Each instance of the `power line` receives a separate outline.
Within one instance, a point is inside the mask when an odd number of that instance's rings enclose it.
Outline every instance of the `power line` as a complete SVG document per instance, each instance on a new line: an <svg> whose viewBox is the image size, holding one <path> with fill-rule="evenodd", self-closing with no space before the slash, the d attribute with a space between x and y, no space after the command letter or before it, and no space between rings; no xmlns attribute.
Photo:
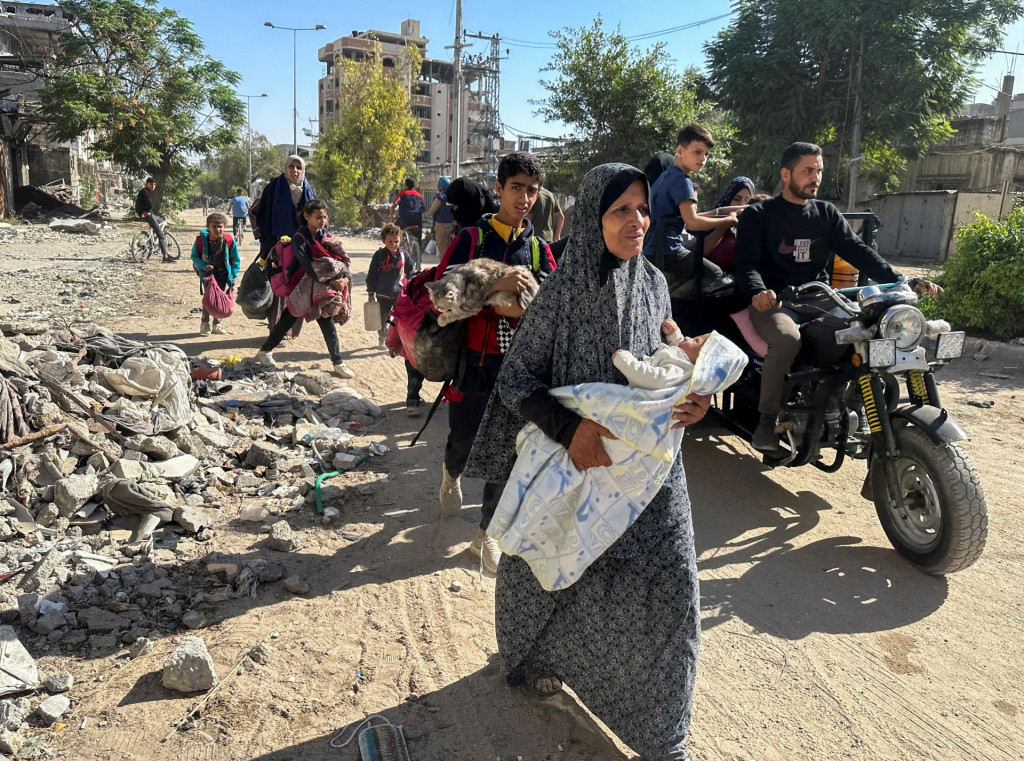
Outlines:
<svg viewBox="0 0 1024 761"><path fill-rule="evenodd" d="M649 39L686 30L729 17L735 12L715 16L676 26L630 36L624 39L631 42ZM526 40L508 37L503 37L504 41L519 47L536 48L557 48L557 43L530 40Z"/></svg>

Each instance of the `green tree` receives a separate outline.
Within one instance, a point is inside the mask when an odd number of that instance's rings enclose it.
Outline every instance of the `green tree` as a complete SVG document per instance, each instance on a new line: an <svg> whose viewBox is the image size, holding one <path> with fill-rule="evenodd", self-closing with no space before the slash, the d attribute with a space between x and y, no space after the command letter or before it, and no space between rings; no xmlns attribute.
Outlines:
<svg viewBox="0 0 1024 761"><path fill-rule="evenodd" d="M42 114L50 123L48 132L55 140L71 140L96 129L93 152L110 158L132 173L152 175L157 181L157 203L163 198L167 181L182 194L195 179L187 160L190 155L204 155L236 141L245 122L245 107L232 89L240 80L239 75L205 53L202 41L188 20L150 0L62 0L61 6L75 18L71 30L61 36L61 50L46 84L41 88Z"/></svg>
<svg viewBox="0 0 1024 761"><path fill-rule="evenodd" d="M226 198L233 196L238 188L242 188L248 193L249 151L248 143L243 137L242 141L227 146L215 153L208 155L207 159L214 169L201 178L199 184L205 194ZM259 178L268 181L280 174L284 167L284 157L279 149L275 148L265 135L254 133L252 141L252 163L253 179Z"/></svg>
<svg viewBox="0 0 1024 761"><path fill-rule="evenodd" d="M411 74L420 70L421 58L416 47L410 47L399 66L385 70L380 61L381 49L378 45L361 60L340 59L337 64L340 71L340 84L335 90L335 107L340 115L339 123L331 125L319 136L313 162L319 191L335 204L334 216L339 224L358 224L360 206L385 198L391 189L400 185L406 174L415 172L415 160L422 148L423 140L419 119L412 115L410 93L418 79Z"/></svg>
<svg viewBox="0 0 1024 761"><path fill-rule="evenodd" d="M569 28L550 33L558 48L543 71L552 74L539 82L549 95L538 103L538 114L549 120L563 122L570 130L563 155L549 170L561 187L575 189L586 170L601 163L622 161L641 167L658 151L674 151L678 130L688 122L708 122L713 104L698 97L699 76L693 68L681 73L676 72L663 42L645 50L630 45L618 29L607 32L599 15L590 26L577 29ZM719 120L714 126L716 164L700 180L704 187L719 183L717 174L724 171L732 129Z"/></svg>
<svg viewBox="0 0 1024 761"><path fill-rule="evenodd" d="M988 49L1001 43L1000 29L1023 14L1024 6L1019 0L993 0L952 4L943 0L821 0L812 4L795 0L737 0L737 18L706 47L710 81L718 102L727 109L744 143L735 156L738 167L770 188L778 179L778 159L784 147L795 140L817 141L826 152L826 166L840 177L847 158L855 116L855 99L859 94L863 117L861 175L884 190L894 188L908 160L921 156L931 144L947 139L952 133L948 120L965 103L973 88L972 73ZM828 195L839 196L838 188L830 184Z"/></svg>

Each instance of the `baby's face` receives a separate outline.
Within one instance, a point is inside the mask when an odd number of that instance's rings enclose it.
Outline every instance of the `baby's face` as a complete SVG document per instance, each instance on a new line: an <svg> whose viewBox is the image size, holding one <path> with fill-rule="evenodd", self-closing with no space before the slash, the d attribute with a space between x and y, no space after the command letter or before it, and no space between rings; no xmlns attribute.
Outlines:
<svg viewBox="0 0 1024 761"><path fill-rule="evenodd" d="M677 345L683 351L691 362L696 363L699 353L711 334L710 333L691 338L687 338Z"/></svg>

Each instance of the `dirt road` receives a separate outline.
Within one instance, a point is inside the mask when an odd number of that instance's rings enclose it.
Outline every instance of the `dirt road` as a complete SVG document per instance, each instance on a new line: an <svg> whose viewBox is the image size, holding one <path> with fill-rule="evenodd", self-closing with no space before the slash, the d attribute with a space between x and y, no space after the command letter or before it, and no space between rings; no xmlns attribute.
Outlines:
<svg viewBox="0 0 1024 761"><path fill-rule="evenodd" d="M947 368L939 382L946 403L973 435L965 447L975 462L987 494L992 532L984 556L974 568L947 578L926 577L900 559L887 543L870 504L859 496L865 466L855 462L832 476L810 469L766 471L746 444L708 422L687 433L683 452L694 505L704 629L691 748L700 761L831 759L927 761L1024 759L1024 600L1019 583L1024 573L1024 360L1016 366L966 358ZM304 547L280 561L311 584L310 594L295 596L273 585L254 597L222 603L203 635L223 677L256 642L266 639L274 650L267 666L244 663L190 725L164 740L195 702L160 687L160 669L172 646L169 636L147 657L61 661L75 676L73 715L47 742L73 760L287 761L359 758L355 747L333 750L328 743L342 726L376 712L403 727L413 761L581 761L635 758L568 695L540 705L504 688L495 654L492 577L480 575L467 549L479 512L479 486L470 486L462 516L442 522L436 496L447 418L442 410L415 449L405 447L418 425L403 414L404 371L354 319L340 331L346 360L358 375L351 385L388 410L388 418L375 432L392 450L365 471L334 483L369 486L341 503L343 529L361 537L351 542L310 516L298 530ZM198 337L197 283L186 258L176 265L150 264L133 285L130 314L100 320L126 335L180 343L188 352L216 358L254 353L267 328L238 316L225 322L231 335ZM328 365L318 330L307 327L300 338L275 353L290 366ZM255 532L235 521L218 529L204 552L261 553ZM91 264L66 253L39 249L32 257L41 280ZM361 315L362 281L374 241L346 240L357 274L356 316ZM136 273L136 267L111 262L103 271ZM247 244L242 255L246 265L257 250ZM966 404L992 399L991 409ZM203 562L169 555L167 562ZM99 264L100 251L81 254ZM995 371L1010 380L978 375Z"/></svg>

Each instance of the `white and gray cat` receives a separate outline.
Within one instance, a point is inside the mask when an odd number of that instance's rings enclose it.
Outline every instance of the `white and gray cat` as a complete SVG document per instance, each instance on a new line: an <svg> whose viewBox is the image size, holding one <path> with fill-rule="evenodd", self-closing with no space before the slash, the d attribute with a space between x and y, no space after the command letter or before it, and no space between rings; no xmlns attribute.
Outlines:
<svg viewBox="0 0 1024 761"><path fill-rule="evenodd" d="M527 308L537 292L539 287L531 274L527 288L522 293L498 292L488 294L494 283L513 270L520 270L530 274L529 267L519 265L513 266L488 258L474 259L443 276L440 280L426 283L432 303L439 313L437 323L442 326L473 316L485 306L509 307L517 303L523 309Z"/></svg>

